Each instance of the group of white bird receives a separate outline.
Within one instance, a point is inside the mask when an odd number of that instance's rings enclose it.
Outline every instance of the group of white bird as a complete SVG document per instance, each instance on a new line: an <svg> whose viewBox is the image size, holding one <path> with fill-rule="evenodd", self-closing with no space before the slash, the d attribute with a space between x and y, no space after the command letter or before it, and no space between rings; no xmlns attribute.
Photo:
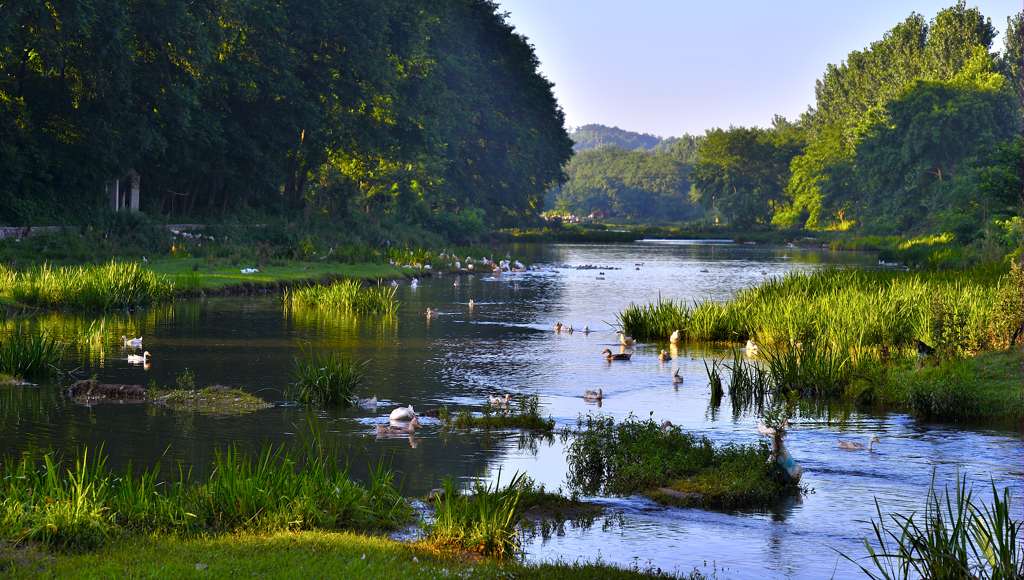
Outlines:
<svg viewBox="0 0 1024 580"><path fill-rule="evenodd" d="M151 354L149 351L145 351L141 354L132 353L127 355L127 362L132 365L145 365L149 363L151 358ZM136 338L129 338L122 335L121 338L122 344L124 348L137 350L142 349L143 338L141 336Z"/></svg>

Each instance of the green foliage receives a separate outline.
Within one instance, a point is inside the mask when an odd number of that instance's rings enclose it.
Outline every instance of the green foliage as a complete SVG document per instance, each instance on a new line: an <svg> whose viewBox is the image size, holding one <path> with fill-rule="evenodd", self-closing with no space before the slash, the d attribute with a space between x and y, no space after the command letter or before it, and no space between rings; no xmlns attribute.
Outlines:
<svg viewBox="0 0 1024 580"><path fill-rule="evenodd" d="M292 393L296 400L309 405L350 407L355 403L357 390L364 377L365 362L357 362L341 354L308 353L302 357L295 359L294 374L295 381L292 385Z"/></svg>
<svg viewBox="0 0 1024 580"><path fill-rule="evenodd" d="M876 499L878 520L872 522L874 536L877 546L865 539L866 557L858 560L844 553L845 558L855 564L871 579L898 580L912 578L973 578L997 580L1008 580L1024 576L1024 545L1021 541L1024 521L1014 519L1010 504L1012 495L1007 487L1000 494L993 481L991 488L992 494L988 504L976 500L972 488L967 485L966 476L959 480L953 492L947 487L942 495L936 490L933 482L926 499L923 512L883 514Z"/></svg>
<svg viewBox="0 0 1024 580"><path fill-rule="evenodd" d="M110 211L103 184L135 170L141 175L142 208L151 214L206 216L251 208L303 220L327 216L337 225L362 212L366 221L397 221L429 228L453 215L483 211L491 224L511 215L534 215L541 192L559 181L561 166L572 153L562 114L530 44L514 30L496 4L481 0L445 3L353 0L238 3L230 0L154 7L133 2L79 0L58 6L28 5L10 8L0 25L0 74L8 81L0 91L0 164L7 178L0 187L0 223L89 222Z"/></svg>
<svg viewBox="0 0 1024 580"><path fill-rule="evenodd" d="M390 317L397 313L399 304L396 297L396 287L380 284L365 287L361 280L345 280L331 285L318 285L303 286L288 290L284 296L285 304L292 308L314 308L335 309L359 315L375 314Z"/></svg>
<svg viewBox="0 0 1024 580"><path fill-rule="evenodd" d="M176 480L161 480L159 466L136 473L130 466L122 473L108 469L103 452L83 451L71 465L65 465L55 453L6 459L0 468L0 538L16 541L36 541L60 550L84 550L96 548L113 536L129 533L169 532L187 534L249 530L354 529L367 531L393 528L409 519L411 512L394 487L391 473L379 468L371 474L370 486L364 487L350 480L345 472L337 467L335 457L316 453L295 456L280 448L266 447L254 457L232 449L216 454L209 478L202 482L191 481L188 472L178 472Z"/></svg>
<svg viewBox="0 0 1024 580"><path fill-rule="evenodd" d="M14 281L4 290L10 298L24 305L45 308L62 308L82 310L109 310L139 306L169 300L173 297L174 285L165 277L157 274L137 263L112 261L103 265L52 267L48 263L32 269L6 275Z"/></svg>
<svg viewBox="0 0 1024 580"><path fill-rule="evenodd" d="M462 549L501 559L514 556L520 548L520 533L518 527L522 514L520 498L527 481L526 474L516 473L506 487L501 487L500 474L493 485L476 481L470 494L462 494L451 477L444 481L444 494L435 500L435 520L428 532L430 540L440 545Z"/></svg>
<svg viewBox="0 0 1024 580"><path fill-rule="evenodd" d="M478 415L465 410L453 415L445 407L439 415L445 427L459 429L526 429L547 432L553 431L556 422L550 417L544 418L540 413L540 407L539 396L535 395L517 397L509 409L494 408L489 405L485 406L482 413Z"/></svg>
<svg viewBox="0 0 1024 580"><path fill-rule="evenodd" d="M65 346L48 333L31 331L21 325L16 325L12 331L0 334L0 374L27 379L40 378L50 376L59 371L58 366L64 354Z"/></svg>
<svg viewBox="0 0 1024 580"><path fill-rule="evenodd" d="M639 492L651 492L655 498L668 503L714 507L763 506L786 495L799 492L796 484L785 479L774 462L769 462L769 450L765 444L716 446L706 437L698 437L673 426L659 426L651 419L642 422L631 416L617 425L610 417L589 416L581 420L581 425L567 451L569 470L567 480L571 488L590 494L601 491L613 494L629 494Z"/></svg>
<svg viewBox="0 0 1024 580"><path fill-rule="evenodd" d="M661 138L654 135L623 130L617 127L610 127L599 124L588 124L576 128L570 135L574 143L574 150L578 152L607 147L612 147L627 151L636 150L652 150L663 142Z"/></svg>

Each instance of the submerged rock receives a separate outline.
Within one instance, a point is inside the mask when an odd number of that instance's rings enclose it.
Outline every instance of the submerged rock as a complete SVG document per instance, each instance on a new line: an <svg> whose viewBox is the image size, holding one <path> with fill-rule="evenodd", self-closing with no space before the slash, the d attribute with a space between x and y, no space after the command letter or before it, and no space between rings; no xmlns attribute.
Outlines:
<svg viewBox="0 0 1024 580"><path fill-rule="evenodd" d="M65 390L68 397L82 403L91 403L105 401L128 402L144 402L147 398L147 389L143 385L131 384L112 384L100 383L94 379L78 380Z"/></svg>

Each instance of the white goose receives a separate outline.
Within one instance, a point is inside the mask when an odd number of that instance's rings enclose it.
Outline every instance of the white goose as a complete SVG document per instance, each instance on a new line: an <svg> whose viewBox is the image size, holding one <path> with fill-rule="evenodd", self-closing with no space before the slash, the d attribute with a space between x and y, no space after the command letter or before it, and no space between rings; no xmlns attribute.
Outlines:
<svg viewBox="0 0 1024 580"><path fill-rule="evenodd" d="M620 332L619 337L620 344L623 346L633 346L635 341L632 337L627 336Z"/></svg>
<svg viewBox="0 0 1024 580"><path fill-rule="evenodd" d="M389 416L389 421L409 421L417 416L411 404L407 407L398 407L392 411Z"/></svg>
<svg viewBox="0 0 1024 580"><path fill-rule="evenodd" d="M137 349L142 347L143 337L132 338L128 338L122 334L121 339L124 347Z"/></svg>
<svg viewBox="0 0 1024 580"><path fill-rule="evenodd" d="M759 346L750 339L748 339L745 346L745 350L747 355L751 356L755 356L758 354Z"/></svg>
<svg viewBox="0 0 1024 580"><path fill-rule="evenodd" d="M150 351L146 351L141 355L131 354L127 356L127 363L134 365L143 365L147 363L151 357Z"/></svg>

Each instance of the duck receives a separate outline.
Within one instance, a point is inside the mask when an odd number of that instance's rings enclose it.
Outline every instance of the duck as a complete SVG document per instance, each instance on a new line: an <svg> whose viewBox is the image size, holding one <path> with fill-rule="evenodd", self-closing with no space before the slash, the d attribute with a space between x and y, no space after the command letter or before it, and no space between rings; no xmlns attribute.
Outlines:
<svg viewBox="0 0 1024 580"><path fill-rule="evenodd" d="M555 333L561 333L563 326L562 322L558 322L554 325L554 329Z"/></svg>
<svg viewBox="0 0 1024 580"><path fill-rule="evenodd" d="M754 356L757 355L759 346L750 339L748 339L745 346L745 349L748 355Z"/></svg>
<svg viewBox="0 0 1024 580"><path fill-rule="evenodd" d="M925 343L918 338L916 341L916 347L917 353L919 357L926 357L935 353L935 348Z"/></svg>
<svg viewBox="0 0 1024 580"><path fill-rule="evenodd" d="M669 420L665 420L661 423L660 430L664 433L669 433L675 427L673 423Z"/></svg>
<svg viewBox="0 0 1024 580"><path fill-rule="evenodd" d="M566 333L570 335L571 335L574 333L574 329L572 325L569 325L566 329Z"/></svg>
<svg viewBox="0 0 1024 580"><path fill-rule="evenodd" d="M609 349L605 348L602 353L608 361L618 360L619 361L629 361L633 353L614 353Z"/></svg>
<svg viewBox="0 0 1024 580"><path fill-rule="evenodd" d="M416 278L412 278L411 282L410 280L410 285L413 289L414 288L418 287L419 283L419 280Z"/></svg>
<svg viewBox="0 0 1024 580"><path fill-rule="evenodd" d="M867 451L872 452L874 443L880 443L880 438L876 435L872 435L868 440L867 445L858 441L840 440L838 441L838 445L841 449L855 451L867 449Z"/></svg>
<svg viewBox="0 0 1024 580"><path fill-rule="evenodd" d="M425 312L425 315L428 320L435 318L437 316L437 312L436 309L430 308L428 307Z"/></svg>
<svg viewBox="0 0 1024 580"><path fill-rule="evenodd" d="M417 417L413 417L408 423L400 424L381 424L376 426L376 431L378 435L398 434L414 434L417 428L419 428L421 425Z"/></svg>
<svg viewBox="0 0 1024 580"><path fill-rule="evenodd" d="M672 356L666 351L662 349L659 354L658 357L659 361L663 362L667 362L672 360Z"/></svg>
<svg viewBox="0 0 1024 580"><path fill-rule="evenodd" d="M129 348L142 348L143 337L132 338L128 338L122 334L121 339L124 347Z"/></svg>
<svg viewBox="0 0 1024 580"><path fill-rule="evenodd" d="M589 335L592 332L590 328L589 330L589 326L585 326L584 330L583 328L583 332L585 335Z"/></svg>
<svg viewBox="0 0 1024 580"><path fill-rule="evenodd" d="M389 421L409 421L417 417L412 405L407 406L409 407L398 407L389 413Z"/></svg>
<svg viewBox="0 0 1024 580"><path fill-rule="evenodd" d="M132 354L127 356L127 362L130 364L135 364L144 365L148 363L151 356L150 351L145 351L142 355L138 355Z"/></svg>
<svg viewBox="0 0 1024 580"><path fill-rule="evenodd" d="M468 307L471 311L472 310L475 308L476 304L474 300L472 299L470 299L468 303Z"/></svg>
<svg viewBox="0 0 1024 580"><path fill-rule="evenodd" d="M358 400L358 406L363 409L374 410L378 407L378 400L376 396L375 396L371 398L364 398Z"/></svg>
<svg viewBox="0 0 1024 580"><path fill-rule="evenodd" d="M672 380L673 384L681 384L685 381L682 375L680 375L680 370L678 367L673 374Z"/></svg>
<svg viewBox="0 0 1024 580"><path fill-rule="evenodd" d="M584 400L591 401L603 401L603 391L600 387L596 390L586 389L583 395Z"/></svg>
<svg viewBox="0 0 1024 580"><path fill-rule="evenodd" d="M511 399L511 395L506 393L504 396L496 395L489 395L488 400L489 406L494 407L508 407L510 403Z"/></svg>
<svg viewBox="0 0 1024 580"><path fill-rule="evenodd" d="M635 341L632 337L627 336L620 332L619 335L619 341L622 346L633 346Z"/></svg>
<svg viewBox="0 0 1024 580"><path fill-rule="evenodd" d="M674 330L671 334L669 338L671 344L679 344L681 340L681 334L679 330Z"/></svg>

